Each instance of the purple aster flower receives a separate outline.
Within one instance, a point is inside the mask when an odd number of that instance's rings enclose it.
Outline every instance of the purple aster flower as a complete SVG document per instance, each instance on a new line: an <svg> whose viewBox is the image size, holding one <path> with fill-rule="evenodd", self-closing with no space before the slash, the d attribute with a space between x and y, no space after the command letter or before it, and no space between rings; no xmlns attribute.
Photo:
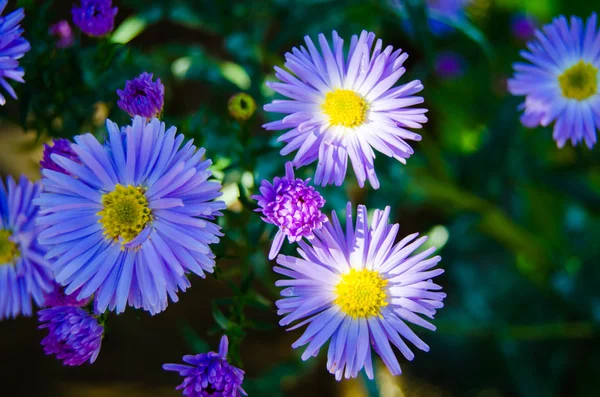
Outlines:
<svg viewBox="0 0 600 397"><path fill-rule="evenodd" d="M13 318L19 315L32 316L32 298L38 307L44 304L44 294L51 289L52 274L49 266L44 257L46 249L38 244L37 238L41 230L35 223L38 212L37 206L33 205L34 198L38 196L41 190L41 184L29 182L23 175L17 184L12 177L7 177L6 186L0 179L0 320L7 318Z"/></svg>
<svg viewBox="0 0 600 397"><path fill-rule="evenodd" d="M535 33L535 39L527 44L528 51L522 51L521 56L531 63L517 63L513 65L515 72L513 78L508 80L508 89L511 94L525 97L525 102L518 108L524 111L520 121L527 127L546 126L554 123L553 138L561 149L569 139L574 147L583 140L590 149L597 142L596 130L600 129L600 100L598 71L600 67L600 33L597 28L597 16L594 12L585 23L580 18L572 16L569 23L566 17L561 16Z"/></svg>
<svg viewBox="0 0 600 397"><path fill-rule="evenodd" d="M103 36L111 32L114 28L114 20L118 11L117 7L112 8L112 0L81 0L81 5L78 7L74 5L72 11L73 22L87 35L97 37Z"/></svg>
<svg viewBox="0 0 600 397"><path fill-rule="evenodd" d="M463 57L459 54L454 52L443 52L438 55L435 61L435 70L437 75L444 79L452 79L457 78L463 75L464 71L464 67L465 61Z"/></svg>
<svg viewBox="0 0 600 397"><path fill-rule="evenodd" d="M124 90L116 90L119 97L118 106L132 116L138 115L146 118L157 117L162 113L164 102L164 86L161 82L160 78L157 78L156 83L152 81L153 75L145 72L138 77L131 80L127 81Z"/></svg>
<svg viewBox="0 0 600 397"><path fill-rule="evenodd" d="M70 24L65 20L61 20L55 24L50 26L49 31L50 34L56 37L57 40L56 45L57 48L66 48L72 46L74 43L74 36Z"/></svg>
<svg viewBox="0 0 600 397"><path fill-rule="evenodd" d="M68 139L60 138L58 139L53 139L53 145L44 144L43 158L40 162L40 166L42 170L47 169L67 174L67 171L59 165L52 159L52 155L55 154L69 159L75 162L80 163L79 158L75 152L71 148L71 143Z"/></svg>
<svg viewBox="0 0 600 397"><path fill-rule="evenodd" d="M229 364L227 360L228 344L227 336L224 335L221 339L218 353L214 352L210 352L196 355L187 355L183 357L183 361L191 365L179 364L164 364L163 369L177 372L184 377L184 382L175 389L179 390L183 389L183 395L190 397L237 397L243 395L247 395L242 386L244 375L244 371Z"/></svg>
<svg viewBox="0 0 600 397"><path fill-rule="evenodd" d="M346 232L342 227L334 211L331 220L321 230L315 231L315 237L310 244L300 240L298 252L302 258L279 255L274 271L287 277L275 283L280 287L285 287L281 292L282 299L276 302L279 315L284 315L279 325L286 326L299 321L292 329L309 324L303 334L291 347L295 348L308 344L302 355L303 360L315 356L329 339L327 369L338 379L355 377L363 367L368 377L373 378L371 351L377 352L394 376L402 372L390 342L398 349L406 359L411 360L415 357L404 339L425 352L430 348L408 327L407 322L435 331L434 326L419 315L432 318L438 309L443 307L444 292L431 279L443 273L442 269L432 269L440 260L440 256L430 257L435 247L413 254L428 238L415 239L418 233L410 235L394 245L399 225L388 225L389 207L374 212L371 225L368 224L366 206L358 205L356 226L353 225L352 207L349 202L346 211Z"/></svg>
<svg viewBox="0 0 600 397"><path fill-rule="evenodd" d="M55 282L52 282L53 285L51 290L45 297L44 306L47 307L70 306L77 307L81 307L86 306L90 299L88 298L81 300L77 300L77 296L81 290L78 290L69 295L65 294L64 288Z"/></svg>
<svg viewBox="0 0 600 397"><path fill-rule="evenodd" d="M155 118L149 122L136 115L131 125L121 128L107 120L108 140L104 146L91 134L76 136L71 147L78 156L81 164L59 154L52 154L51 159L65 170L67 174L47 169L42 170L44 191L36 202L41 207L38 223L49 227L39 235L39 242L52 247L47 256L58 283L66 287L65 294L70 295L81 288L77 298L81 300L94 295L96 313L104 313L107 309L121 314L127 305L146 310L153 314L163 311L167 306L169 298L176 303L178 290L185 291L190 284L186 274L192 272L202 277L213 271L215 260L209 245L219 242L220 227L211 221L225 206L223 201L212 201L221 195L219 182L209 181L211 160L201 161L206 150L196 148L191 140L184 144L184 136L176 133L176 128L165 129L165 125Z"/></svg>
<svg viewBox="0 0 600 397"><path fill-rule="evenodd" d="M536 20L532 17L524 14L515 14L511 19L511 30L514 37L519 40L525 41L529 40L533 38L535 33L537 24Z"/></svg>
<svg viewBox="0 0 600 397"><path fill-rule="evenodd" d="M40 342L44 347L45 354L50 355L55 354L56 358L63 361L64 365L73 366L80 366L87 362L94 363L100 352L104 329L97 319L84 309L77 307L66 306L44 309L39 311L40 329L48 329L48 335Z"/></svg>
<svg viewBox="0 0 600 397"><path fill-rule="evenodd" d="M264 221L278 227L279 229L274 239L269 255L269 259L274 259L279 252L286 236L290 243L298 241L305 237L309 239L313 238L313 231L321 228L324 222L327 222L327 218L320 210L326 202L319 193L311 186L307 186L310 179L304 180L295 177L291 162L286 162L286 177L275 177L273 184L263 179L260 189L261 194L252 196L253 199L258 201L259 208L254 211L262 212Z"/></svg>
<svg viewBox="0 0 600 397"><path fill-rule="evenodd" d="M20 26L20 21L25 17L24 10L21 8L16 10L4 17L0 17L0 84L8 93L12 98L17 99L17 95L6 79L10 79L24 84L24 72L23 68L19 67L19 61L31 47L28 41L22 37L23 30ZM0 0L0 16L7 5L8 0ZM0 105L4 105L7 102L4 96L0 93Z"/></svg>
<svg viewBox="0 0 600 397"><path fill-rule="evenodd" d="M288 114L283 119L263 125L267 130L289 130L278 138L288 144L280 151L283 156L297 150L293 163L295 167L301 167L318 160L314 179L316 184L324 186L330 184L341 185L345 177L349 157L360 187L364 187L364 182L367 178L376 190L379 186L374 166L375 150L404 163L414 151L405 140L420 140L421 136L405 128L421 128L421 123L427 122L426 109L409 107L423 102L423 98L412 95L422 90L423 86L418 80L399 86L393 87L406 70L402 65L408 56L399 49L394 51L390 45L384 49L381 40L375 40L375 34L363 31L360 37L352 36L348 57L344 56L343 41L334 30L332 48L323 34L319 35L322 56L309 37L305 37L307 47L294 48L291 53L287 53L285 65L295 76L276 66L276 76L281 82L267 83L270 87L291 100L276 100L264 107L265 111Z"/></svg>

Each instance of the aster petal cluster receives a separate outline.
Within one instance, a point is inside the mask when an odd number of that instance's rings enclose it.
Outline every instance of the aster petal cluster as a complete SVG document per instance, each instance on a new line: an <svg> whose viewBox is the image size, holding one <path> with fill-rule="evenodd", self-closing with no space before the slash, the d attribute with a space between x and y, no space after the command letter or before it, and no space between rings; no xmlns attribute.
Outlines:
<svg viewBox="0 0 600 397"><path fill-rule="evenodd" d="M184 136L177 133L174 127L167 129L157 118L149 121L137 115L131 124L121 129L113 122L107 121L108 140L103 146L92 134L77 135L71 147L78 157L79 163L57 153L50 156L66 173L43 169L44 190L37 202L40 207L39 224L48 227L39 235L39 243L52 247L46 256L59 283L66 287L65 292L68 296L81 289L76 299L82 300L94 295L95 310L100 313L110 310L121 314L127 305L146 310L153 314L163 311L170 300L176 303L178 290L184 291L191 285L186 275L191 272L203 277L215 267L215 257L208 245L219 242L220 227L211 221L226 207L223 202L213 200L221 195L219 182L211 181L210 160L202 161L205 151L194 146L191 140L184 144Z"/></svg>
<svg viewBox="0 0 600 397"><path fill-rule="evenodd" d="M63 361L64 365L71 366L80 366L87 362L91 364L95 362L100 352L104 329L95 317L82 308L65 306L40 310L38 314L40 323L39 329L48 329L48 334L41 342L47 355L56 355L56 358Z"/></svg>
<svg viewBox="0 0 600 397"><path fill-rule="evenodd" d="M600 57L600 32L597 25L597 16L594 12L585 23L580 18L572 16L569 21L562 15L535 32L535 39L527 44L527 50L522 51L521 56L530 63L519 62L513 65L515 72L512 78L508 80L508 89L513 95L525 97L525 101L519 108L523 113L520 121L527 127L546 126L553 124L553 137L560 149L570 140L573 146L583 141L591 149L597 141L597 131L600 127L600 104L599 81Z"/></svg>
<svg viewBox="0 0 600 397"><path fill-rule="evenodd" d="M285 66L290 72L276 66L276 77L282 82L272 82L267 85L290 100L276 100L264 107L265 111L287 114L283 119L269 123L264 126L267 130L289 130L277 139L286 143L280 154L285 155L297 151L292 165L299 167L318 161L314 178L316 184L324 186L330 184L341 185L345 177L349 158L357 178L359 186L363 187L367 179L376 190L379 186L374 166L375 150L404 163L413 154L413 150L405 140L421 140L420 136L406 128L420 128L426 120L426 109L410 107L423 102L423 97L413 96L424 88L418 80L394 87L405 71L403 64L409 55L389 46L384 48L381 39L376 40L375 34L363 31L360 36L351 37L348 55L344 56L344 41L334 30L331 46L323 34L319 35L320 52L309 37L305 37L306 47L295 48L285 55L286 61Z"/></svg>
<svg viewBox="0 0 600 397"><path fill-rule="evenodd" d="M275 271L287 277L276 282L277 286L285 288L281 291L282 300L277 301L278 314L284 316L279 325L286 326L299 321L292 329L308 324L303 334L291 347L307 346L302 355L303 360L316 356L328 340L327 369L338 379L355 377L363 368L369 378L373 378L371 352L376 352L394 376L401 373L400 365L391 345L395 346L407 360L415 358L406 341L421 350L428 351L428 347L406 323L410 323L435 331L435 326L421 316L432 318L438 309L443 307L444 292L431 280L442 273L443 269L433 269L440 260L439 256L430 257L436 247L429 248L417 254L414 252L428 239L413 233L394 245L399 228L398 224L388 225L389 208L374 211L371 224L368 223L366 206L358 206L355 226L353 222L351 203L346 208L346 230L342 228L335 212L332 213L331 221L315 233L315 238L309 243L300 240L299 257L279 255Z"/></svg>
<svg viewBox="0 0 600 397"><path fill-rule="evenodd" d="M328 218L319 210L325 205L325 200L312 186L308 186L310 179L304 180L295 177L292 165L289 161L286 165L286 177L276 177L272 184L264 179L261 183L260 190L261 194L252 196L253 199L258 201L259 208L255 210L262 213L264 221L278 227L279 229L274 239L269 255L269 259L274 259L279 252L285 238L291 243L305 238L312 239L314 230L319 230Z"/></svg>
<svg viewBox="0 0 600 397"><path fill-rule="evenodd" d="M101 37L111 32L114 28L114 20L118 11L118 7L112 7L112 0L81 0L80 6L73 5L72 14L74 24L78 26L85 34L95 37Z"/></svg>
<svg viewBox="0 0 600 397"><path fill-rule="evenodd" d="M21 21L25 15L24 10L20 8L5 16L0 18L0 84L12 98L17 99L17 95L6 79L10 79L24 84L24 72L23 68L19 67L19 59L23 57L31 48L30 44L26 39L22 37L23 30L20 26ZM0 16L8 4L8 0L0 0ZM6 101L5 97L0 92L0 105L4 105Z"/></svg>
<svg viewBox="0 0 600 397"><path fill-rule="evenodd" d="M244 375L244 371L231 365L227 360L228 344L227 336L223 336L220 343L219 352L211 352L195 355L185 355L182 360L188 364L164 364L163 368L168 371L173 371L178 372L184 379L183 383L176 388L178 390L183 390L183 395L190 397L238 397L242 395L247 395L242 386Z"/></svg>
<svg viewBox="0 0 600 397"><path fill-rule="evenodd" d="M157 117L162 113L164 102L164 86L159 78L153 83L153 75L145 72L138 77L131 80L127 81L124 90L116 90L119 97L118 106L132 116L138 115L146 118Z"/></svg>
<svg viewBox="0 0 600 397"><path fill-rule="evenodd" d="M34 198L38 196L41 190L41 184L29 182L23 175L17 183L12 177L7 177L6 184L0 179L0 320L7 318L13 318L22 315L28 316L32 315L32 299L38 307L44 304L44 294L50 290L52 277L50 267L44 257L46 249L37 242L37 238L41 231L35 222L39 210L33 203Z"/></svg>
<svg viewBox="0 0 600 397"><path fill-rule="evenodd" d="M78 156L71 148L71 143L68 139L60 138L58 139L53 139L53 145L44 144L43 158L40 162L41 169L47 169L63 173L68 174L66 170L55 162L52 158L52 154L56 154L72 161L80 163Z"/></svg>

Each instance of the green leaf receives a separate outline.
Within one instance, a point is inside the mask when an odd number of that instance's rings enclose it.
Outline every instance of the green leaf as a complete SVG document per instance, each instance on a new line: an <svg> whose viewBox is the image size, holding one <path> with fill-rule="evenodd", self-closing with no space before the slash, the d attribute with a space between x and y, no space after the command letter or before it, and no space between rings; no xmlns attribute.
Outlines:
<svg viewBox="0 0 600 397"><path fill-rule="evenodd" d="M222 330L226 331L231 328L232 324L230 320L225 316L221 310L220 310L215 302L213 302L212 307L212 311L213 317L215 321Z"/></svg>

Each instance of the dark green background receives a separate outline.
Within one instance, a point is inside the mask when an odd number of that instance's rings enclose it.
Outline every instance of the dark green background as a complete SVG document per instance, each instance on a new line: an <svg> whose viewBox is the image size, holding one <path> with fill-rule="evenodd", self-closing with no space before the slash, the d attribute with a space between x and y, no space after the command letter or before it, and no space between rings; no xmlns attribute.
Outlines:
<svg viewBox="0 0 600 397"><path fill-rule="evenodd" d="M454 33L433 37L426 28L425 11L419 1L410 0L404 15L384 0L297 0L212 1L196 0L118 0L117 31L108 39L96 40L77 34L75 47L58 51L47 31L50 24L70 17L71 0L49 1L19 0L18 5L26 7L25 34L34 47L23 60L27 83L18 87L19 101L12 100L1 110L0 139L3 155L24 150L39 154L39 145L50 136L70 137L89 130L102 137L104 116L124 125L130 118L116 106L116 90L143 71L154 72L166 85L166 104L162 118L208 150L217 178L223 182L230 209L220 220L226 236L214 251L219 256L217 277L192 278L192 288L165 312L154 317L129 310L124 316L110 316L100 358L93 366L72 369L43 354L35 318L0 321L0 396L177 396L178 375L161 371L162 363L179 361L183 354L217 347L220 333L227 332L232 342L232 359L248 371L245 386L251 396L595 396L600 386L600 292L600 148L556 148L550 128L523 129L515 107L522 101L507 94L504 83L525 44L512 36L509 22L514 13L527 11L543 24L562 13L587 18L596 6L585 0L476 0ZM263 224L248 198L262 179L283 174L283 162L276 134L262 130L261 124L276 117L263 112L261 106L275 98L264 82L273 79L273 66L282 64L284 53L301 44L304 35L329 34L334 29L347 40L364 29L373 31L388 44L408 50L407 72L401 82L421 79L429 120L422 132L423 142L412 144L416 152L406 166L380 155L376 163L381 189L359 189L350 170L344 186L320 189L327 201L326 210L343 210L348 199L375 209L391 205L394 222L401 223L401 236L416 232L428 234L441 249L443 274L439 280L448 296L435 321L438 331L417 330L431 348L430 353L418 352L413 363L401 360L404 375L392 380L378 364L377 382L336 382L325 370L325 354L304 364L290 346L301 331L288 332L278 327L273 301L278 297L266 253L275 230ZM233 121L227 113L227 99L241 90L251 94L260 106L255 116L245 124ZM465 73L459 78L444 81L433 70L437 53L454 50L465 58ZM22 164L5 166L0 173L36 172L30 157ZM13 144L21 138L8 135L14 124L23 125L30 134L20 134L27 143ZM310 178L315 169L306 166L298 174Z"/></svg>

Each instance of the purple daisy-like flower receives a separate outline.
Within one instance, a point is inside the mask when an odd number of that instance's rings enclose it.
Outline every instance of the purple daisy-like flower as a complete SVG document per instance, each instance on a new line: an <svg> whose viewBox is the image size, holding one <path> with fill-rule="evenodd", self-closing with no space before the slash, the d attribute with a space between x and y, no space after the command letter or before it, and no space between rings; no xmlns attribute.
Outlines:
<svg viewBox="0 0 600 397"><path fill-rule="evenodd" d="M111 32L114 28L114 20L118 11L118 7L112 7L112 0L81 0L80 7L73 5L72 12L73 22L87 35L95 37L101 37Z"/></svg>
<svg viewBox="0 0 600 397"><path fill-rule="evenodd" d="M229 364L227 360L228 344L227 336L224 335L221 339L218 353L214 352L210 352L196 355L187 355L183 357L183 361L190 365L180 364L163 364L163 370L179 372L180 375L184 377L184 382L175 389L179 390L183 390L183 395L190 397L238 397L242 395L247 395L242 386L244 375L244 371Z"/></svg>
<svg viewBox="0 0 600 397"><path fill-rule="evenodd" d="M65 20L62 20L54 24L49 27L49 33L57 38L56 47L59 48L66 48L72 46L74 43L74 37L73 32L69 23Z"/></svg>
<svg viewBox="0 0 600 397"><path fill-rule="evenodd" d="M40 162L40 166L42 170L47 169L63 173L68 175L68 173L64 168L59 165L52 159L52 155L55 154L67 158L72 161L80 163L79 158L75 152L71 148L71 143L68 139L60 138L58 139L53 139L53 145L44 144L43 158Z"/></svg>
<svg viewBox="0 0 600 397"><path fill-rule="evenodd" d="M81 300L77 299L77 295L78 295L80 291L76 291L69 295L65 294L64 288L57 283L52 281L53 286L50 292L46 294L44 302L44 307L56 307L63 306L82 307L86 305L91 300L88 298Z"/></svg>
<svg viewBox="0 0 600 397"><path fill-rule="evenodd" d="M40 183L33 183L22 176L17 184L12 177L8 177L5 186L4 181L0 180L0 320L7 318L13 318L19 315L32 316L32 299L38 307L44 304L44 294L51 289L52 274L48 263L44 258L46 248L38 244L37 238L42 229L35 224L39 209L33 203L34 198L38 196L41 189Z"/></svg>
<svg viewBox="0 0 600 397"><path fill-rule="evenodd" d="M327 222L327 217L319 210L325 205L325 200L312 186L308 186L310 179L304 180L295 177L292 164L288 162L285 167L286 171L285 177L276 177L272 184L264 179L261 183L260 190L261 194L252 196L253 199L258 201L259 208L254 211L262 213L264 221L278 227L279 229L274 239L269 255L269 259L274 259L279 252L286 236L290 243L298 241L304 237L309 239L313 238L313 231L321 228L323 223Z"/></svg>
<svg viewBox="0 0 600 397"><path fill-rule="evenodd" d="M359 186L363 188L366 178L376 190L379 186L374 166L375 150L404 163L414 152L405 140L421 140L420 136L406 128L422 128L421 123L427 122L426 109L409 107L423 102L423 98L412 95L422 90L422 84L417 80L392 88L404 73L405 69L402 65L408 56L399 49L394 51L390 45L384 49L381 40L375 40L375 34L363 31L361 35L352 37L347 57L344 56L343 41L334 30L332 48L323 34L319 34L320 53L311 39L305 36L306 47L294 48L291 53L286 53L286 66L294 75L276 66L276 76L281 82L267 83L275 91L290 98L290 100L276 100L264 107L265 111L288 114L283 119L263 125L268 130L289 130L277 139L288 144L280 151L283 156L297 150L293 163L296 168L318 161L314 179L316 184L324 186L330 184L341 185L345 177L349 157L354 169Z"/></svg>
<svg viewBox="0 0 600 397"><path fill-rule="evenodd" d="M119 97L118 106L132 116L138 115L146 118L157 117L162 113L164 102L164 86L161 82L160 78L157 78L156 83L152 81L153 75L145 72L138 77L131 80L127 81L124 90L116 90Z"/></svg>
<svg viewBox="0 0 600 397"><path fill-rule="evenodd" d="M73 366L80 366L87 362L91 364L95 362L100 352L104 329L95 317L82 308L69 306L42 309L38 313L40 324L39 329L48 329L48 335L41 341L46 355L56 355L56 358L63 361L64 365Z"/></svg>
<svg viewBox="0 0 600 397"><path fill-rule="evenodd" d="M274 271L287 277L275 283L284 288L281 292L282 299L276 302L279 315L284 315L279 325L286 326L299 321L292 329L309 324L303 334L291 347L295 348L308 344L302 355L303 361L315 356L329 339L327 369L338 379L356 377L359 371L364 368L368 377L373 378L371 351L377 352L393 375L401 374L400 366L390 343L397 347L406 359L412 360L414 355L404 340L408 341L421 350L428 351L428 346L407 326L406 321L434 331L434 326L420 316L433 317L446 295L431 279L443 273L442 269L432 269L441 260L439 256L430 257L436 247L429 248L417 254L413 253L428 239L415 233L394 244L399 224L388 225L389 207L382 211L376 209L369 226L366 206L358 205L355 228L352 217L352 205L348 203L346 211L346 232L342 227L334 211L330 220L321 230L315 231L315 237L310 244L300 240L298 252L302 258L279 255Z"/></svg>
<svg viewBox="0 0 600 397"><path fill-rule="evenodd" d="M222 201L212 201L221 195L219 182L211 181L210 160L202 160L206 150L196 148L191 140L184 144L184 136L155 118L148 122L137 115L131 124L121 129L113 122L107 121L108 138L104 146L91 134L76 136L71 147L79 158L79 163L55 152L50 158L67 172L43 169L44 191L36 202L41 207L38 223L49 227L40 234L38 241L51 247L46 257L51 264L57 282L66 287L65 294L70 295L81 288L77 298L81 300L94 295L94 306L97 313L113 310L120 314L129 305L156 314L166 309L169 298L176 303L178 290L184 291L191 285L186 275L191 272L203 277L214 270L215 257L208 245L219 242L220 227L211 221L226 207Z"/></svg>
<svg viewBox="0 0 600 397"><path fill-rule="evenodd" d="M600 33L597 28L597 16L594 12L585 23L580 18L572 16L569 23L566 17L560 16L547 25L535 32L535 39L527 44L528 51L521 51L521 56L531 63L517 63L513 65L515 72L514 77L508 80L508 89L511 94L518 96L525 96L525 102L518 108L524 111L520 121L527 127L546 126L554 123L553 138L561 149L569 139L574 147L583 140L590 149L597 141L596 131L600 128L600 97L599 84L600 52Z"/></svg>
<svg viewBox="0 0 600 397"><path fill-rule="evenodd" d="M10 79L24 84L24 72L23 68L19 67L19 59L23 57L31 48L30 44L26 39L22 37L23 30L20 26L20 22L25 16L24 10L20 8L5 16L0 18L0 84L12 98L17 99L16 93L6 79ZM0 0L0 16L8 4L8 0ZM4 105L7 102L4 96L0 93L0 105Z"/></svg>

